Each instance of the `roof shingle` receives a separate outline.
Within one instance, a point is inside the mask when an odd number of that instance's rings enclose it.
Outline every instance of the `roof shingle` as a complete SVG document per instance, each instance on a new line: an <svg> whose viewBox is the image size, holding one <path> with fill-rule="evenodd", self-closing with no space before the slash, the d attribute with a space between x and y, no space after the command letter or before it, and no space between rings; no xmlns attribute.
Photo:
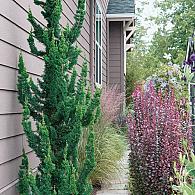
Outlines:
<svg viewBox="0 0 195 195"><path fill-rule="evenodd" d="M109 0L108 8L107 13L108 14L124 14L135 13L135 7L134 0Z"/></svg>

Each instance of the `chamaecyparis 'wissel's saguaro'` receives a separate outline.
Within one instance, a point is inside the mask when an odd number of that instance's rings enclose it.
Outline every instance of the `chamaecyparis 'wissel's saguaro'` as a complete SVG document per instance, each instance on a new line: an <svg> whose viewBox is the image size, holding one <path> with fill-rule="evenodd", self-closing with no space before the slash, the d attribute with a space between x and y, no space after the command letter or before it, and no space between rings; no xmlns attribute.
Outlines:
<svg viewBox="0 0 195 195"><path fill-rule="evenodd" d="M94 137L92 125L98 117L100 111L99 106L99 100L100 92L97 90L93 96L87 83L87 62L83 63L81 74L78 75L75 67L81 52L75 43L80 34L84 19L86 6L85 0L78 0L78 5L75 17L75 22L73 26L67 25L64 29L60 25L60 21L62 10L62 0L48 0L42 1L38 0L34 0L34 3L42 8L42 14L47 23L46 27L41 26L29 10L28 19L33 28L30 33L28 40L31 51L34 55L43 58L45 65L42 77L36 85L29 76L25 67L22 55L19 58L19 67L18 86L19 100L23 107L23 118L22 125L30 146L35 152L40 161L36 175L32 174L29 168L27 155L23 154L23 159L19 174L19 184L18 188L21 195L90 195L92 188L90 183L88 177L95 165L94 152ZM82 131L86 127L91 129L86 147L86 158L84 164L80 165L78 162L78 145ZM40 50L36 47L35 40L44 45L44 49ZM32 128L31 124L32 118L36 123L36 131Z"/></svg>

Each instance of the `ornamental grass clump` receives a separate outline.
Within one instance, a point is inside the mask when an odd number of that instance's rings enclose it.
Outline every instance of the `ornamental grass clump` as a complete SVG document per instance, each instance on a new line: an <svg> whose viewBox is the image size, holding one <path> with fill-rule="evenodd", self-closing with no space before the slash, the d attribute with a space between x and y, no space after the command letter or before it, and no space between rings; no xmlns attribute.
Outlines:
<svg viewBox="0 0 195 195"><path fill-rule="evenodd" d="M132 193L138 195L167 194L167 195L171 194L171 188L170 177L173 177L173 162L178 162L178 157L181 150L181 140L188 134L187 132L183 133L182 128L182 122L176 103L173 90L167 91L163 96L161 92L157 92L151 82L146 92L139 88L136 89L133 94L134 110L134 114L128 117L129 138L130 150L129 158L130 162L130 189Z"/></svg>
<svg viewBox="0 0 195 195"><path fill-rule="evenodd" d="M118 177L122 168L119 162L123 156L125 151L126 151L127 145L125 136L121 135L117 132L121 131L115 127L117 126L113 125L113 123L117 118L120 113L121 107L123 103L124 99L124 94L119 92L117 86L110 87L103 88L100 100L101 104L100 103L101 109L101 116L97 122L93 126L95 134L95 139L94 143L95 149L95 155L96 165L90 176L92 183L95 187L103 185L108 184L116 177ZM84 150L86 142L86 138L88 135L88 129L86 129L83 134L82 138L80 142L79 153L80 159L80 163L82 163L84 156Z"/></svg>
<svg viewBox="0 0 195 195"><path fill-rule="evenodd" d="M119 162L122 158L127 147L126 140L124 136L117 133L120 131L113 123L117 118L121 111L124 99L124 94L119 92L118 88L115 84L115 86L107 87L102 90L101 99L100 97L101 116L97 123L94 125L95 139L94 145L95 147L95 158L97 163L95 168L92 173L90 178L91 178L93 184L96 185L100 184L101 185L110 183L115 177L119 177L120 172L122 169Z"/></svg>
<svg viewBox="0 0 195 195"><path fill-rule="evenodd" d="M44 1L34 0L34 3L42 8L42 14L47 23L46 27L41 26L29 10L28 19L33 27L30 33L28 41L32 54L44 60L45 65L43 74L40 80L35 84L29 75L25 67L22 55L20 55L18 67L19 67L18 85L19 101L23 107L23 118L22 125L30 146L34 151L40 162L38 169L35 175L29 170L28 159L24 152L22 163L19 173L19 185L18 187L20 195L91 195L92 187L88 177L95 166L94 149L94 132L92 126L99 116L100 110L100 92L96 91L92 97L87 80L87 62L83 63L81 74L78 75L76 69L78 58L81 53L80 49L75 44L80 34L85 14L86 4L86 0L78 0L78 6L75 17L75 22L71 28L68 24L65 28L61 28L60 21L62 10L62 0L46 0ZM89 132L86 141L86 145L84 149L85 156L82 167L78 164L78 145L84 128L88 128ZM34 44L40 42L44 46L42 51ZM32 129L31 122L33 119L36 123L36 129Z"/></svg>

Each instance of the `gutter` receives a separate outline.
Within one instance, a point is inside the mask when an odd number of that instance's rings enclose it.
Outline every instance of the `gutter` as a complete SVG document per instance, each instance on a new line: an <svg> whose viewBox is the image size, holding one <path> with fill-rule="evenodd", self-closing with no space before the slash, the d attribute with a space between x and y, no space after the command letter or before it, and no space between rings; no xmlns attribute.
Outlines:
<svg viewBox="0 0 195 195"><path fill-rule="evenodd" d="M127 19L127 20L131 18L135 18L135 14L133 13L121 13L119 14L106 14L107 18L112 20L113 19L118 19L123 20L121 19L125 20Z"/></svg>

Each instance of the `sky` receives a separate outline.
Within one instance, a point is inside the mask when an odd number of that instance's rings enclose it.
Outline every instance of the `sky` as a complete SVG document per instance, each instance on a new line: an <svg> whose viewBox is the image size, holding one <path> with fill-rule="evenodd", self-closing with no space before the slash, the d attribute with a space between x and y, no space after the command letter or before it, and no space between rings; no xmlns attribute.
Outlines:
<svg viewBox="0 0 195 195"><path fill-rule="evenodd" d="M144 27L148 29L147 33L147 37L146 35L145 40L149 41L151 40L153 35L157 28L157 26L156 26L152 23L148 21L144 21L149 17L151 16L155 16L157 15L157 11L154 7L154 5L153 5L155 0L148 0L148 4L144 6L144 8L142 18L140 18L141 22ZM141 5L141 1L143 0L135 0L136 8L137 11L137 8L141 8L142 7Z"/></svg>

